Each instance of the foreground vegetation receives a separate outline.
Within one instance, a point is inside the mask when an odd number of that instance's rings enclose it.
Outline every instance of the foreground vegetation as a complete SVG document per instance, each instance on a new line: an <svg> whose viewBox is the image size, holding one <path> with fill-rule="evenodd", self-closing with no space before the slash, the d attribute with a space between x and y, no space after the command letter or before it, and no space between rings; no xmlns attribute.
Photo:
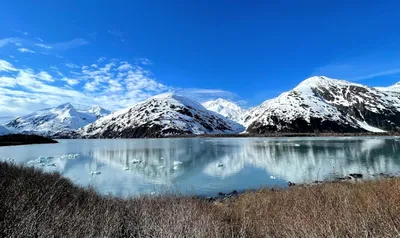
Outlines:
<svg viewBox="0 0 400 238"><path fill-rule="evenodd" d="M58 142L52 139L37 135L17 134L7 134L9 135L4 135L0 136L0 146L13 146L18 145L37 144L58 143Z"/></svg>
<svg viewBox="0 0 400 238"><path fill-rule="evenodd" d="M398 237L400 233L400 179L393 179L355 183L330 183L305 187L294 187L284 190L262 190L247 193L228 199L210 202L202 199L172 195L138 197L126 200L98 195L94 190L77 187L70 181L57 174L47 174L31 168L26 168L0 162L0 237L164 237Z"/></svg>

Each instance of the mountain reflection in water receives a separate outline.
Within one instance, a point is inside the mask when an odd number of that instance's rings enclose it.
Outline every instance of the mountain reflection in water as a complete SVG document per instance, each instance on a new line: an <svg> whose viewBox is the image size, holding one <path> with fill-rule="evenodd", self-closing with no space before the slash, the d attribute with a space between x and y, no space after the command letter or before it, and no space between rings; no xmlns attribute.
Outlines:
<svg viewBox="0 0 400 238"><path fill-rule="evenodd" d="M382 173L398 173L400 169L400 141L394 138L360 138L329 137L331 138L227 138L157 139L111 140L61 140L59 144L45 145L35 145L0 148L0 157L13 158L19 163L36 166L32 162L40 156L48 158L52 166L42 165L37 166L48 171L58 171L76 183L84 186L91 185L104 194L110 193L119 196L135 195L173 189L185 193L214 196L217 192L228 192L233 190L254 189L262 186L267 187L286 186L286 182L304 183L316 180L323 180L352 173L361 173L367 176ZM60 155L79 154L76 159L66 159ZM99 171L99 175L92 175L91 171Z"/></svg>

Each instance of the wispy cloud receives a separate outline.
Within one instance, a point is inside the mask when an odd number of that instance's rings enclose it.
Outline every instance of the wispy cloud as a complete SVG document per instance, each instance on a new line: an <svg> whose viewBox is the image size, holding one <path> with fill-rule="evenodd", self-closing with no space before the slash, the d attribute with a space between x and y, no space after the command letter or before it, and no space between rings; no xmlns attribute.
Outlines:
<svg viewBox="0 0 400 238"><path fill-rule="evenodd" d="M41 80L49 82L54 82L54 80L52 76L48 73L44 71L42 71L38 73L37 76L38 79Z"/></svg>
<svg viewBox="0 0 400 238"><path fill-rule="evenodd" d="M13 31L25 36L28 36L30 34L27 32L16 29L13 30Z"/></svg>
<svg viewBox="0 0 400 238"><path fill-rule="evenodd" d="M35 51L25 48L20 48L17 50L23 53L37 53Z"/></svg>
<svg viewBox="0 0 400 238"><path fill-rule="evenodd" d="M37 43L39 44L35 44L35 46L46 49L50 49L53 48L49 45L48 45L41 43Z"/></svg>
<svg viewBox="0 0 400 238"><path fill-rule="evenodd" d="M65 63L65 65L66 67L74 69L75 68L81 68L79 66L74 64L70 62L69 62Z"/></svg>
<svg viewBox="0 0 400 238"><path fill-rule="evenodd" d="M92 32L88 34L92 40L97 41L97 33L96 32Z"/></svg>
<svg viewBox="0 0 400 238"><path fill-rule="evenodd" d="M136 58L135 60L137 64L147 65L151 65L152 63L152 61L146 58Z"/></svg>
<svg viewBox="0 0 400 238"><path fill-rule="evenodd" d="M89 42L81 38L77 38L66 42L61 42L50 45L53 49L60 51L64 51L72 49L89 44Z"/></svg>
<svg viewBox="0 0 400 238"><path fill-rule="evenodd" d="M112 35L118 40L122 42L126 41L125 40L123 36L123 33L121 31L114 29L110 29L112 30L108 30L108 34L109 33Z"/></svg>
<svg viewBox="0 0 400 238"><path fill-rule="evenodd" d="M9 44L13 44L18 46L21 40L21 39L13 37L14 38L8 38L0 39L0 48L5 46Z"/></svg>
<svg viewBox="0 0 400 238"><path fill-rule="evenodd" d="M379 77L395 75L400 74L400 54L398 55L392 54L390 55L378 52L372 54L353 58L332 63L316 68L312 74L313 75L321 75L330 77L335 78L355 81L360 80L370 79Z"/></svg>

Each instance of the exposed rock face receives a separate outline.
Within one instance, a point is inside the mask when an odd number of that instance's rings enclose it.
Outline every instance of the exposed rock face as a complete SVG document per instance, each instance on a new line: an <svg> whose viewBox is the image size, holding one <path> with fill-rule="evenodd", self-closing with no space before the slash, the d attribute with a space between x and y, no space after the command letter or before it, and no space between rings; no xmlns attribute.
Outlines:
<svg viewBox="0 0 400 238"><path fill-rule="evenodd" d="M172 94L163 94L151 98L130 108L124 109L102 118L93 123L86 126L77 132L83 137L94 138L130 138L161 137L175 135L206 134L231 134L238 133L244 130L244 127L214 112L208 110L198 103L187 98Z"/></svg>
<svg viewBox="0 0 400 238"><path fill-rule="evenodd" d="M362 85L340 80L332 79L325 77L312 77L304 81L291 91L282 94L276 98L266 101L261 105L250 110L245 119L245 124L249 133L286 132L356 132L371 131L375 132L392 131L400 131L400 98L398 93L390 91L385 88L372 88Z"/></svg>

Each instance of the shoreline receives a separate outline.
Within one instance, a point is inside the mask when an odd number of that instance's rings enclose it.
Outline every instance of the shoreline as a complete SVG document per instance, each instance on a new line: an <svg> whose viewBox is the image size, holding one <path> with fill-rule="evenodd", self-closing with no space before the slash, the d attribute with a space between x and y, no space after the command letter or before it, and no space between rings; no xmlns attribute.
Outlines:
<svg viewBox="0 0 400 238"><path fill-rule="evenodd" d="M125 137L111 138L73 137L66 137L60 136L52 137L50 138L57 139L89 139L87 140L94 139L161 139L178 138L176 139L183 138L181 139L190 138L272 138L289 137L287 138L294 137L391 137L400 136L400 132L394 132L376 133L370 132L372 133L279 133L257 134L208 134L196 135L192 134L188 135L171 135L159 137Z"/></svg>
<svg viewBox="0 0 400 238"><path fill-rule="evenodd" d="M6 134L8 135L4 135L0 136L0 147L3 146L16 146L23 145L42 144L54 144L58 143L57 141L50 138L41 136L39 135L19 134Z"/></svg>

